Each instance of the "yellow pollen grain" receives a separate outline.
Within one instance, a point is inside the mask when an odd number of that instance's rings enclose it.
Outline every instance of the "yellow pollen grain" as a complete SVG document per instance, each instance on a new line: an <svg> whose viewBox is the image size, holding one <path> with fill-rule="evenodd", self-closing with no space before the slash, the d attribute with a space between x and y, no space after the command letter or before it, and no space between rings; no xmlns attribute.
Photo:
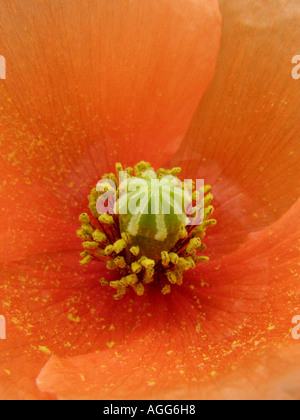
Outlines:
<svg viewBox="0 0 300 420"><path fill-rule="evenodd" d="M51 355L52 354L51 350L50 350L45 346L39 346L38 349L44 353L48 355Z"/></svg>
<svg viewBox="0 0 300 420"><path fill-rule="evenodd" d="M112 341L113 342L108 342L106 343L107 347L112 348L114 347L116 343Z"/></svg>
<svg viewBox="0 0 300 420"><path fill-rule="evenodd" d="M165 285L161 291L162 294L165 295L169 294L171 291L171 286L169 285Z"/></svg>
<svg viewBox="0 0 300 420"><path fill-rule="evenodd" d="M147 382L148 386L155 386L156 382L154 381L149 381Z"/></svg>
<svg viewBox="0 0 300 420"><path fill-rule="evenodd" d="M271 325L268 327L268 331L271 331L275 329L275 326L274 325Z"/></svg>
<svg viewBox="0 0 300 420"><path fill-rule="evenodd" d="M68 319L72 322L79 323L80 321L80 317L78 316L74 316L73 314L69 314L68 317Z"/></svg>
<svg viewBox="0 0 300 420"><path fill-rule="evenodd" d="M138 256L140 252L140 250L139 246L132 246L130 249L130 251L134 256Z"/></svg>

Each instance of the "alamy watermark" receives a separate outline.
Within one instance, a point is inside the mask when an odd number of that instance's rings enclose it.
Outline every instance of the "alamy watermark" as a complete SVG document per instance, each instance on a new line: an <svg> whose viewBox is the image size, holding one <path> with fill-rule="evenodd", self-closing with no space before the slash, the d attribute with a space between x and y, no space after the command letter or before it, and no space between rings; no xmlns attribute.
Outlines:
<svg viewBox="0 0 300 420"><path fill-rule="evenodd" d="M0 338L1 340L5 340L6 338L6 322L5 317L0 315Z"/></svg>
<svg viewBox="0 0 300 420"><path fill-rule="evenodd" d="M119 191L113 179L103 179L99 181L96 188L98 192L102 193L97 202L97 209L99 214L129 214L133 215L142 214L147 214L156 215L161 214L168 215L172 214L177 215L183 215L187 217L187 224L192 225L198 225L202 223L204 218L204 179L197 179L195 183L189 179L185 179L183 183L177 178L171 175L167 175L158 180L155 176L146 179L133 177L128 177L126 170L119 172ZM195 186L195 190L193 193L193 186Z"/></svg>
<svg viewBox="0 0 300 420"><path fill-rule="evenodd" d="M296 315L298 316L294 316L294 318L292 320L292 324L295 325L296 325L292 330L292 338L295 340L300 340L300 315Z"/></svg>
<svg viewBox="0 0 300 420"><path fill-rule="evenodd" d="M300 78L300 55L297 55L292 58L292 64L296 64L295 65L292 70L292 76L294 80L299 80Z"/></svg>
<svg viewBox="0 0 300 420"><path fill-rule="evenodd" d="M6 79L6 62L5 57L0 55L0 79Z"/></svg>

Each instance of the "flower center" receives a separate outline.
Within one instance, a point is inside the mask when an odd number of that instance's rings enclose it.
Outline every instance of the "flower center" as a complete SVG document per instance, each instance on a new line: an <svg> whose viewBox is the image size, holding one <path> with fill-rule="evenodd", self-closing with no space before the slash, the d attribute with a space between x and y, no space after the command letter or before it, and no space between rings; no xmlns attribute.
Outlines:
<svg viewBox="0 0 300 420"><path fill-rule="evenodd" d="M182 284L184 272L194 268L197 263L208 261L208 257L200 255L206 248L203 242L207 228L216 224L216 220L211 218L214 208L210 203L214 197L210 193L211 187L188 180L182 182L178 177L180 167L171 170L159 169L156 173L148 162L141 162L133 168L124 169L120 163L116 164L116 174L106 174L92 191L89 197L91 217L85 213L80 215L81 229L76 232L82 240L84 250L81 254L81 266L94 261L105 263L107 268L119 273L115 281L108 282L103 277L100 281L102 285L108 285L117 291L113 299L121 299L129 289L133 289L139 297L144 294L145 286L153 282L159 282L163 294L170 294L171 288Z"/></svg>

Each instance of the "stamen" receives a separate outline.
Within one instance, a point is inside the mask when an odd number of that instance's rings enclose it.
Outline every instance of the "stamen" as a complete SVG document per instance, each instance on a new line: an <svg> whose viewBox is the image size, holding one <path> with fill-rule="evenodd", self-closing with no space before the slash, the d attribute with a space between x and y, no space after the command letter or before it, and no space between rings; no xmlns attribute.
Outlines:
<svg viewBox="0 0 300 420"><path fill-rule="evenodd" d="M178 178L181 169L177 167L170 170L161 168L155 173L150 163L142 161L133 168L129 167L125 169L127 180L117 178L119 173L124 171L121 163L116 164L116 174L112 173L106 174L102 177L101 192L94 188L89 196L89 206L91 214L83 213L78 217L82 227L76 233L81 240L84 251L80 253L80 264L84 266L92 262L102 262L106 264L107 269L120 274L115 280L108 282L103 276L100 280L101 286L109 286L117 292L112 296L116 300L122 299L129 290L133 290L138 296L143 296L145 292L145 286L155 282L160 283L162 295L168 295L173 288L182 285L184 280L184 272L195 268L198 263L208 262L209 258L200 254L207 248L202 241L206 234L208 228L216 225L216 220L210 218L214 210L212 205L213 197L210 186L205 185L202 190L196 191L196 182L192 182L193 189L191 196L193 203L201 203L196 206L192 217L199 221L199 226L189 225L183 205L185 195L184 184ZM99 214L97 208L97 201L104 193L113 192L120 203L114 207L114 214ZM135 214L127 214L119 213L119 208L127 207L130 196L141 203L140 210ZM121 204L121 193L125 186L132 185L132 192L128 192ZM158 183L158 195L151 188L153 182ZM142 190L137 191L133 188L139 184L139 180L143 182ZM148 191L148 199L142 200ZM203 194L203 201L198 199ZM164 211L170 208L170 213ZM115 186L115 191L112 186L113 182ZM154 208L154 214L150 213Z"/></svg>

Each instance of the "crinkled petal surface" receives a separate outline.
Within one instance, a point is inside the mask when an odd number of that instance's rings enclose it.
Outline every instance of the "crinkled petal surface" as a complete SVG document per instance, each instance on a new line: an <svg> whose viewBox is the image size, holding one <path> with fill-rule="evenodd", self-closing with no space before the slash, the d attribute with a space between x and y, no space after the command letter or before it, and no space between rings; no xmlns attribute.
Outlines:
<svg viewBox="0 0 300 420"><path fill-rule="evenodd" d="M27 398L46 397L36 388L35 379L52 352L57 355L74 354L108 348L102 331L116 323L111 314L111 295L104 297L98 283L101 267L81 272L77 261L80 245L76 236L78 214L86 209L88 193L104 173L113 169L112 164L119 160L124 164L130 165L145 157L158 166L177 149L189 125L193 114L214 73L221 32L221 18L216 0L133 0L98 1L32 0L2 0L0 7L0 51L7 63L7 79L0 82L0 164L1 170L0 193L0 258L2 275L0 286L0 310L7 320L7 341L0 341L0 357L1 396L7 398ZM116 311L120 313L123 324L124 337L132 329L132 323L121 305ZM101 313L106 306L107 311L104 319Z"/></svg>
<svg viewBox="0 0 300 420"><path fill-rule="evenodd" d="M222 44L214 80L199 107L189 131L172 164L182 165L185 169L184 174L190 178L203 177L208 183L213 185L216 207L217 228L207 242L215 257L234 251L243 241L251 231L263 228L280 217L296 201L300 194L300 152L299 141L300 119L300 83L292 78L291 73L293 68L292 59L299 49L300 25L300 4L298 0L283 0L278 2L253 0L238 1L234 0L221 0L220 4L224 22Z"/></svg>
<svg viewBox="0 0 300 420"><path fill-rule="evenodd" d="M200 99L213 76L219 44L221 28L220 16L216 0L205 1L163 0L158 1L146 0L84 1L32 0L25 2L3 0L0 6L0 52L5 56L7 64L7 79L0 84L0 144L1 188L1 233L0 261L53 250L72 247L72 236L65 228L86 204L87 194L105 172L111 171L117 159L128 165L146 157L158 165L176 149L187 129ZM29 238L23 231L30 232Z"/></svg>
<svg viewBox="0 0 300 420"><path fill-rule="evenodd" d="M143 142L135 125L127 125L129 138L125 152L118 143L118 134L126 135L127 130L116 129L116 136L110 135L110 124L104 124L106 136L98 135L97 119L91 123L87 96L94 111L104 98L95 103L94 92L103 93L96 82L90 87L87 80L96 78L94 71L81 78L63 79L57 94L37 95L54 102L57 115L49 107L39 120L31 107L33 119L25 134L47 121L54 130L50 137L43 131L44 148L38 153L37 144L29 141L14 155L9 143L3 143L3 170L12 181L2 185L7 198L18 200L10 191L26 191L17 212L3 212L3 222L8 224L11 233L3 244L7 261L0 268L2 282L0 286L2 311L8 318L8 338L1 350L0 370L2 393L5 397L102 398L292 398L299 399L299 344L291 337L292 317L299 313L299 200L299 147L297 142L299 97L296 82L291 79L291 57L297 53L299 33L299 3L295 0L284 0L278 3L247 0L241 5L235 0L221 0L220 4L224 22L223 42L215 80L202 101L188 134L171 163L181 163L188 178L203 177L212 184L217 204L218 229L207 240L212 260L186 277L184 285L164 297L154 285L141 300L130 294L120 302L111 301L111 292L99 287L98 277L111 275L92 265L85 271L78 269L76 250L79 244L73 234L77 212L84 209L85 195L101 169L113 160L125 160L131 163L133 158L132 131L136 137L136 157L140 156L140 144L155 155L160 146L162 151L153 163L169 158L170 144L176 148L180 141L161 144L149 135L150 143ZM71 42L82 15L68 23L76 15L64 5L56 15L57 28L65 31L64 41ZM64 104L66 88L71 101L71 113L66 115L67 125L61 124L61 99ZM54 166L48 177L38 173L36 161L49 160ZM45 65L39 65L48 77L49 58L45 47ZM6 125L13 136L18 132L11 126L13 120L8 116ZM76 69L84 60L79 53L72 62ZM82 131L77 122L84 123L86 146L82 146ZM41 208L39 224L32 222L37 213L29 210ZM26 245L19 235L24 218ZM189 7L207 6L208 2L191 2ZM188 9L185 2L178 2L183 8L179 16L183 17ZM113 142L117 154L114 159L108 147ZM168 31L172 30L171 18L163 22ZM175 2L163 2L169 12ZM153 110L149 111L158 125L160 120ZM20 158L26 170L22 172L17 164ZM192 58L195 50L181 51ZM71 61L62 53L63 66ZM54 133L60 134L60 149ZM45 29L44 39L49 39L49 30ZM18 138L27 139L22 130ZM33 14L33 29L38 26ZM50 19L51 14L44 13L44 19ZM54 36L59 44L62 36ZM137 4L155 4L141 1Z"/></svg>
<svg viewBox="0 0 300 420"><path fill-rule="evenodd" d="M60 398L167 398L224 398L228 397L255 398L299 398L300 352L299 344L293 340L290 332L292 324L292 314L299 311L299 228L295 223L300 213L300 200L288 213L270 228L252 236L239 251L235 252L223 262L211 263L189 277L189 283L167 297L158 296L155 304L144 310L147 320L141 317L140 308L146 301L132 303L135 321L128 337L122 343L118 341L113 349L67 359L51 358L37 379L40 389L51 393Z"/></svg>
<svg viewBox="0 0 300 420"><path fill-rule="evenodd" d="M45 170L51 180L56 179L59 174L72 171L79 161L88 173L96 169L106 170L126 149L126 164L132 164L143 158L145 149L150 142L147 154L149 160L162 160L172 154L184 136L201 97L213 77L220 39L221 25L217 0L154 0L75 1L43 0L3 0L1 4L0 16L1 39L0 48L7 61L7 80L1 84L1 140L6 143L6 154L21 171L27 170L29 162L35 170L30 171L38 180L45 177ZM92 154L95 167L91 165Z"/></svg>
<svg viewBox="0 0 300 420"><path fill-rule="evenodd" d="M129 339L104 352L67 359L51 358L38 378L39 389L53 393L60 398L70 398L78 388L77 397L106 398L258 398L299 398L299 346L290 335L292 317L299 312L299 230L296 222L299 215L299 202L294 203L299 194L299 180L297 176L299 153L297 138L299 95L290 74L290 67L278 66L281 61L289 63L295 52L298 29L299 8L296 2L281 2L279 11L274 4L248 1L242 5L230 1L222 3L224 22L223 43L215 80L201 104L194 122L175 162L183 163L186 174L203 174L213 185L219 205L218 209L219 231L209 239L214 249L213 261L189 276L190 285L163 299L164 304L156 303L157 313L149 312L149 321L135 328ZM287 37L290 27L294 28L293 36ZM268 39L269 49L264 48Z"/></svg>

